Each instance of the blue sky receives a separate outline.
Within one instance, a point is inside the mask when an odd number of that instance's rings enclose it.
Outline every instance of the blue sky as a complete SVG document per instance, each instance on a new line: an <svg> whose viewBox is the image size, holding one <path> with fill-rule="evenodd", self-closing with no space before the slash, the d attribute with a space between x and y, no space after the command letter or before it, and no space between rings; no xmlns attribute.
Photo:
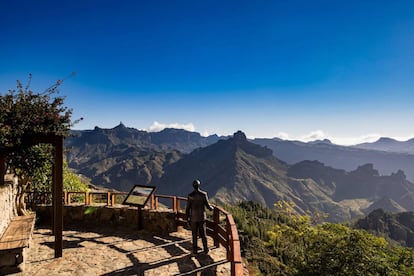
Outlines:
<svg viewBox="0 0 414 276"><path fill-rule="evenodd" d="M165 126L181 127L201 133L227 135L241 129L250 137L276 137L305 140L328 138L339 144L350 144L385 136L405 140L414 136L414 1L331 1L304 0L282 1L186 1L182 0L148 1L18 1L1 0L0 5L0 93L14 88L16 79L25 81L29 73L33 74L32 90L42 90L75 71L77 75L67 79L60 88L61 94L66 96L66 104L74 110L74 119L84 117L75 129L90 129L96 126L111 128L122 122L129 127L150 130L158 130Z"/></svg>

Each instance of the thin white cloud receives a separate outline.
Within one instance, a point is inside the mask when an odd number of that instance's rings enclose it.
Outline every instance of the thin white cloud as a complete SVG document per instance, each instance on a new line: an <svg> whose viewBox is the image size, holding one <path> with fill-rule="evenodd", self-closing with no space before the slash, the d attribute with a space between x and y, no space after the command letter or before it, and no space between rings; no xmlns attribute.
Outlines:
<svg viewBox="0 0 414 276"><path fill-rule="evenodd" d="M317 131L313 131L308 134L305 135L300 138L301 141L309 142L310 141L321 140L326 138L326 134L321 130L315 130Z"/></svg>
<svg viewBox="0 0 414 276"><path fill-rule="evenodd" d="M318 140L329 139L332 143L340 145L354 145L362 143L371 142L377 141L381 136L380 134L374 133L352 137L337 137L328 135L324 131L320 130L316 130L304 135L294 137L285 132L279 132L277 136L278 137L284 140L296 140L300 141L307 142ZM406 139L407 140L410 138Z"/></svg>
<svg viewBox="0 0 414 276"><path fill-rule="evenodd" d="M399 141L406 141L414 138L414 134L410 134L412 135L400 136L396 136L392 138Z"/></svg>
<svg viewBox="0 0 414 276"><path fill-rule="evenodd" d="M204 137L208 137L210 135L208 131L203 131L200 135Z"/></svg>
<svg viewBox="0 0 414 276"><path fill-rule="evenodd" d="M280 132L275 136L283 140L289 140L290 138L289 134L285 132Z"/></svg>
<svg viewBox="0 0 414 276"><path fill-rule="evenodd" d="M153 132L157 132L161 131L166 128L184 129L185 130L194 132L195 130L195 126L191 123L184 124L176 123L167 124L156 122L158 121L154 121L152 125L149 127L148 131Z"/></svg>
<svg viewBox="0 0 414 276"><path fill-rule="evenodd" d="M374 134L368 134L355 137L334 137L330 139L333 143L341 145L354 145L364 143L373 142L378 140L381 136L380 134L376 134L372 133Z"/></svg>

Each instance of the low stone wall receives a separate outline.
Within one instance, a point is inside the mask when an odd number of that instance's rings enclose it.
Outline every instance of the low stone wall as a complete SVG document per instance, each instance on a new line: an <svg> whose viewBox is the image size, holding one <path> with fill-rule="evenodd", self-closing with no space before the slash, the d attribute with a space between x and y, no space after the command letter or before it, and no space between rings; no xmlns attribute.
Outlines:
<svg viewBox="0 0 414 276"><path fill-rule="evenodd" d="M123 227L136 230L138 227L138 209L133 207L89 206L64 206L63 211L64 229L81 226ZM142 209L142 229L152 233L162 234L177 231L176 218L176 214L170 210L156 210ZM52 206L37 206L35 209L38 221L38 224L47 225L52 225Z"/></svg>
<svg viewBox="0 0 414 276"><path fill-rule="evenodd" d="M15 180L10 176L6 175L5 181L5 185L0 185L0 238L10 222L13 217L17 215L16 211L15 204L16 191L14 183Z"/></svg>

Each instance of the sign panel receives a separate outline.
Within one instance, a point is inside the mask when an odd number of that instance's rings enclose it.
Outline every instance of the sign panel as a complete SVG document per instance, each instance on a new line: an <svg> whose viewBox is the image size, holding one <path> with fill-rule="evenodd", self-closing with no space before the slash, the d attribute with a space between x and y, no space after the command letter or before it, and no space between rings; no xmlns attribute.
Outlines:
<svg viewBox="0 0 414 276"><path fill-rule="evenodd" d="M135 185L131 190L125 199L123 203L125 205L131 205L140 207L144 207L147 202L155 190L156 186Z"/></svg>

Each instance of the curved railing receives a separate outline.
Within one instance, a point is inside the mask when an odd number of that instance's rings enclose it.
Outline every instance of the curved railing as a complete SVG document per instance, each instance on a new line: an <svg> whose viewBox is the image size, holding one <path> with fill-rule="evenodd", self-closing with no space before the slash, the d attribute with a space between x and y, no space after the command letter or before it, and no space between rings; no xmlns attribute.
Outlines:
<svg viewBox="0 0 414 276"><path fill-rule="evenodd" d="M227 259L231 264L231 276L239 276L243 275L243 271L240 247L240 243L237 228L233 218L231 214L220 207L214 206L212 217L206 221L207 234L213 238L215 247L221 245L227 250ZM64 192L62 199L65 205L80 204L89 205L102 204L108 206L112 206L116 205L116 201L117 196L125 197L128 193L118 192ZM165 195L153 195L151 197L147 208L155 210L162 208L168 208L173 210L177 214L176 221L178 227L183 227L187 225L184 203L185 205L188 199L184 197ZM51 192L26 192L27 199L26 202L30 204L51 204ZM77 196L77 202L73 203L73 196ZM160 204L160 200L165 201Z"/></svg>

